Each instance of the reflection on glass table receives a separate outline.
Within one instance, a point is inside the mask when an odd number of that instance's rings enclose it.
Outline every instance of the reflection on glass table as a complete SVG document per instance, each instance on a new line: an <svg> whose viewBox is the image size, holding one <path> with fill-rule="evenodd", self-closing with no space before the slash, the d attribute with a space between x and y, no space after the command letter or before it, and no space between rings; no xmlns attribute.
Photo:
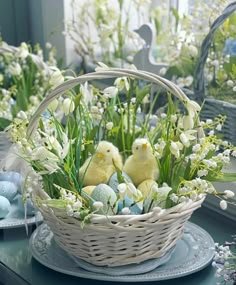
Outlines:
<svg viewBox="0 0 236 285"><path fill-rule="evenodd" d="M57 285L68 284L72 285L79 284L100 284L125 284L122 282L106 281L80 278L57 272L42 265L32 257L29 246L29 239L32 232L35 228L35 226L29 227L29 234L27 236L24 228L0 231L0 276L5 276L0 280L3 284L10 285L24 284L41 285L48 284L52 285L56 284ZM206 230L213 238L217 242L223 243L226 240L230 240L232 235L235 234L234 230L235 226L234 222L218 214L203 207L195 212L191 219L191 221ZM211 285L215 284L219 281L215 276L215 270L210 263L207 267L195 273L179 278L170 280L145 282L137 278L136 282L140 284L151 284L169 285L167 284L185 285L189 284L194 285Z"/></svg>

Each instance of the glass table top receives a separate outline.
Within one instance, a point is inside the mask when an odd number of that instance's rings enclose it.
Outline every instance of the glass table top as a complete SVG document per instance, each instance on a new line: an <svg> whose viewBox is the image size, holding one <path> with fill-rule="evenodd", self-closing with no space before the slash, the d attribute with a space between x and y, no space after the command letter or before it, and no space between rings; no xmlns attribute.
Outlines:
<svg viewBox="0 0 236 285"><path fill-rule="evenodd" d="M20 284L45 285L43 284L58 285L67 284L71 285L84 284L118 284L125 284L122 282L109 282L86 279L71 276L60 273L50 269L40 264L32 257L29 246L29 239L36 226L34 225L28 227L28 237L24 227L20 228L0 230L0 284ZM222 243L227 240L231 240L231 236L235 233L235 223L228 219L203 207L194 213L191 219L192 222L200 226L210 234L216 242ZM172 280L144 282L140 282L139 284L156 284L165 285L169 284L182 285L188 284L195 285L210 285L216 284L219 280L215 276L215 269L210 265L200 271L187 276Z"/></svg>

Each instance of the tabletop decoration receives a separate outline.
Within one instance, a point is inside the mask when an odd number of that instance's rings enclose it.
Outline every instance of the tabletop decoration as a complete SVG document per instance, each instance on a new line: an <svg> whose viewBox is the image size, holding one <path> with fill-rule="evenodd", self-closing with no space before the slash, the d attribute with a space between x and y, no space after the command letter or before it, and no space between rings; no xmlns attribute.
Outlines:
<svg viewBox="0 0 236 285"><path fill-rule="evenodd" d="M219 1L218 10L220 12L210 24L205 23L206 29L202 29L194 31L196 27L193 21L189 21L189 29L183 30L183 37L176 38L178 41L173 40L174 46L177 46L177 53L171 60L168 70L164 69L165 76L175 82L182 88L186 88L186 92L188 96L203 106L200 115L203 120L212 119L220 114L225 115L226 119L222 131L224 138L234 144L236 143L235 120L234 111L236 107L234 95L235 93L236 59L234 50L235 46L235 33L236 23L235 19L236 1ZM204 14L209 13L209 9L205 9L205 5L200 4L199 9ZM222 12L222 2L224 8Z"/></svg>
<svg viewBox="0 0 236 285"><path fill-rule="evenodd" d="M112 2L105 0L90 0L87 2L81 3L81 1L73 0L71 1L72 11L72 19L66 22L66 28L64 33L66 37L70 38L74 45L74 49L81 61L81 69L88 72L89 66L94 68L98 61L102 61L110 66L120 67L127 65L131 62L133 57L142 45L142 40L133 30L149 20L146 11L148 6L150 9L151 0L128 0L130 1L117 0Z"/></svg>
<svg viewBox="0 0 236 285"><path fill-rule="evenodd" d="M42 220L42 216L33 204L29 194L24 184L25 179L19 172L13 171L0 171L0 229L6 229L22 227L26 227L27 231L27 226L36 223L40 223ZM24 161L20 163L23 164Z"/></svg>
<svg viewBox="0 0 236 285"><path fill-rule="evenodd" d="M222 277L224 281L217 283L220 284L227 284L229 282L234 282L231 284L236 284L236 253L235 249L236 243L235 241L232 242L225 242L225 244L224 245L216 244L216 250L214 259L213 264L217 269L216 274L217 277ZM235 236L234 239L235 240Z"/></svg>
<svg viewBox="0 0 236 285"><path fill-rule="evenodd" d="M20 120L29 116L33 113L46 94L56 86L64 81L64 77L61 72L57 67L57 62L55 57L56 51L54 47L49 43L47 43L47 61L44 57L42 48L38 44L33 47L23 42L17 47L9 45L0 38L0 132L0 195L1 199L0 206L1 217L0 228L22 226L29 220L31 222L36 213L35 208L32 204L30 197L22 189L24 188L22 184L24 179L18 171L23 163L23 161L11 163L12 159L7 155L12 143L5 130L13 120Z"/></svg>
<svg viewBox="0 0 236 285"><path fill-rule="evenodd" d="M53 270L69 275L83 278L107 281L116 282L140 282L168 280L185 276L199 271L208 265L212 260L214 253L214 242L211 236L204 230L195 224L187 222L184 231L182 238L178 241L170 260L166 263L159 267L156 265L166 257L158 259L151 259L141 263L114 267L101 266L97 266L70 255L55 243L54 237L49 227L45 224L40 225L32 234L30 240L30 249L34 258L43 265Z"/></svg>
<svg viewBox="0 0 236 285"><path fill-rule="evenodd" d="M221 193L214 188L212 181L235 181L236 174L223 172L224 165L230 163L230 155L235 156L236 148L231 144L219 138L216 134L224 122L224 116L219 116L215 120L199 121L200 106L191 100L173 83L157 75L133 68L127 69L109 68L101 63L96 72L80 76L65 82L55 88L41 103L31 118L16 118L8 129L10 135L15 142L15 152L28 163L26 179L26 184L35 204L43 215L45 221L50 227L58 244L69 253L95 265L107 265L111 267L136 263L165 256L169 250L174 248L183 231L184 225L194 210L200 207L207 193L219 197L221 209L226 209L234 193L228 189ZM159 92L164 89L168 104L153 114ZM113 86L99 89L96 84L98 79L115 78ZM61 100L64 114L62 120L57 117L56 109L52 110L51 105L57 106L57 100ZM148 99L154 83L156 92L153 102Z"/></svg>
<svg viewBox="0 0 236 285"><path fill-rule="evenodd" d="M49 91L58 84L62 83L64 80L63 76L57 67L57 64L55 56L56 52L55 48L48 43L47 45L48 49L48 60L44 59L43 50L38 44L32 47L24 42L21 43L19 47L16 47L9 45L0 38L0 69L1 73L0 78L0 97L1 101L0 106L0 130L3 131L15 117L19 117L25 114L19 111L30 112L34 112L39 103Z"/></svg>
<svg viewBox="0 0 236 285"><path fill-rule="evenodd" d="M168 63L169 67L163 69L163 74L165 73L168 78L173 80L178 86L193 89L194 85L196 64L202 59L200 57L207 57L204 67L205 86L207 95L212 97L230 102L234 102L235 72L235 28L236 24L235 19L235 14L228 13L224 20L223 24L218 23L217 29L212 29L212 25L219 16L223 17L223 12L226 7L234 2L227 0L222 1L217 0L212 3L206 3L200 0L193 4L189 4L189 13L180 13L172 7L170 12L168 25L165 25L164 17L165 17L163 10L166 11L165 2L161 6L156 8L159 16L158 21L159 28L157 36L157 51L153 50L157 61L162 61ZM204 40L210 31L212 34L209 46L209 51L206 56L206 47L203 47ZM170 18L174 18L175 27L174 29Z"/></svg>

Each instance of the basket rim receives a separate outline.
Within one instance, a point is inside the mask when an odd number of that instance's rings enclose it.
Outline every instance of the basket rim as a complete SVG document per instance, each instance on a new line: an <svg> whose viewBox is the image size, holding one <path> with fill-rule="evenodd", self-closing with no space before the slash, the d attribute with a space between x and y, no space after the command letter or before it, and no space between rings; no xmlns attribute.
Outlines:
<svg viewBox="0 0 236 285"><path fill-rule="evenodd" d="M168 208L154 207L151 212L140 214L126 214L105 215L93 213L91 213L91 222L101 221L112 221L117 222L130 220L135 221L140 220L140 218L144 219L148 219L152 217L153 216L162 217L167 216L167 215L172 213L181 214L191 209L191 211L198 208L202 204L206 197L206 194L203 194L203 197L195 201L194 201L190 199L188 201L182 202L170 208ZM47 194L45 191L41 190L42 191L34 191L37 193L33 193L33 198L35 198L35 194L38 198L40 198L42 203L40 208L38 206L39 210L45 211L46 209L50 211L53 211L54 215L58 218L55 212L59 212L63 213L67 216L66 212L64 208L60 209L52 206L48 206L47 204L43 202L45 199L41 199L42 195L45 195L44 198L47 196L49 197L48 200L52 199ZM81 221L73 216L70 218L73 218L80 222L82 222Z"/></svg>

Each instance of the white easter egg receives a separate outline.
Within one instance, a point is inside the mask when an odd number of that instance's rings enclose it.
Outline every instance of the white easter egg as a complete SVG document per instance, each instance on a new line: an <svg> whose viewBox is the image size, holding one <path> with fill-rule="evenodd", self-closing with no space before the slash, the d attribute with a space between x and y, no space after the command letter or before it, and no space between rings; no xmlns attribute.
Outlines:
<svg viewBox="0 0 236 285"><path fill-rule="evenodd" d="M21 189L24 178L20 173L13 171L8 171L4 172L0 172L0 181L8 181L14 183L16 185L18 192L21 192Z"/></svg>
<svg viewBox="0 0 236 285"><path fill-rule="evenodd" d="M14 182L4 181L0 181L0 196L4 196L6 198L11 202L13 200L17 193L17 188L16 184L12 183Z"/></svg>
<svg viewBox="0 0 236 285"><path fill-rule="evenodd" d="M0 219L3 218L5 218L10 211L11 206L9 200L3 196L0 196Z"/></svg>
<svg viewBox="0 0 236 285"><path fill-rule="evenodd" d="M26 212L27 216L32 216L34 215L36 210L32 201L30 198L26 198L28 199L26 200L25 205L23 199L21 195L20 194L17 198L17 205L20 212L24 214L25 212L25 206L26 208Z"/></svg>
<svg viewBox="0 0 236 285"><path fill-rule="evenodd" d="M158 184L156 183L157 182L151 179L148 179L139 184L139 186L137 187L141 192L143 195L144 199L146 199L147 195L148 197L153 188L154 187L156 186L158 189Z"/></svg>
<svg viewBox="0 0 236 285"><path fill-rule="evenodd" d="M108 185L116 192L118 192L117 187L120 183L118 181L117 172L116 172L114 173L113 173L111 177L109 179ZM124 177L125 181L125 182L130 183L128 182L132 183L132 181L130 177L124 172L122 172L122 176Z"/></svg>
<svg viewBox="0 0 236 285"><path fill-rule="evenodd" d="M94 201L98 201L102 202L104 206L98 211L95 213L99 214L108 215L113 215L117 213L118 203L116 203L117 197L113 189L109 186L105 184L98 184L94 189L91 195L91 205L92 205Z"/></svg>

